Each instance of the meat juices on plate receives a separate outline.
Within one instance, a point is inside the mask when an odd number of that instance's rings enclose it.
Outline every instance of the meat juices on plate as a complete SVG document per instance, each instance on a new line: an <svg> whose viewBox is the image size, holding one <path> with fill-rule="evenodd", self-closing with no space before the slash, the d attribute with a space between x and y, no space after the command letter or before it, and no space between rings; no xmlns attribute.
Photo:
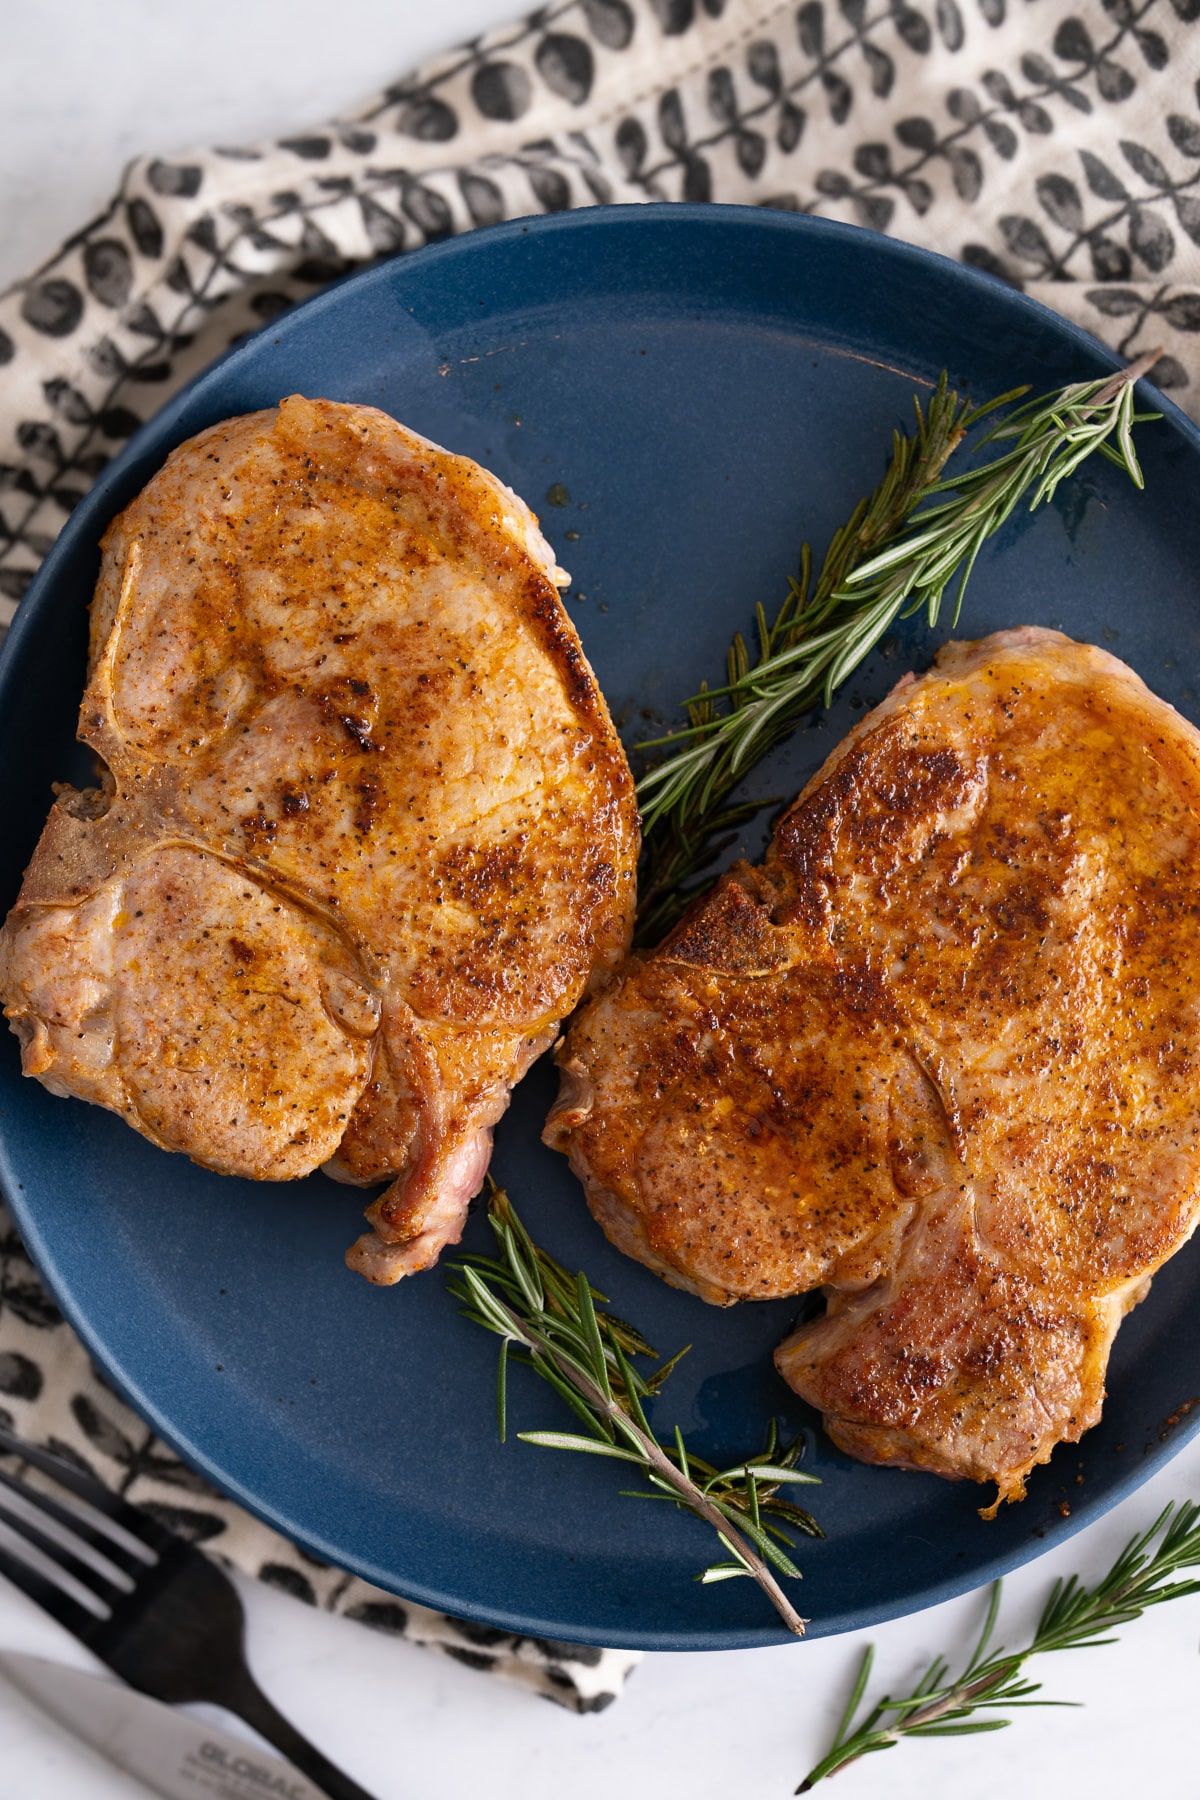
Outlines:
<svg viewBox="0 0 1200 1800"><path fill-rule="evenodd" d="M638 839L632 781L607 710L556 589L565 578L525 503L474 463L441 450L373 408L292 397L275 409L220 423L184 444L105 535L79 735L108 765L102 790L60 793L0 940L0 988L29 1073L58 1094L80 1096L118 1112L146 1137L218 1171L272 1181L300 1177L321 1166L351 1184L390 1182L347 1260L385 1285L428 1265L459 1235L510 1091L597 973L613 968L629 945Z"/></svg>
<svg viewBox="0 0 1200 1800"><path fill-rule="evenodd" d="M779 824L763 867L734 866L652 954L634 957L579 1014L561 1051L563 1089L545 1132L584 1181L593 1211L615 1243L674 1283L718 1304L825 1289L827 1309L781 1345L776 1362L793 1389L821 1410L832 1439L859 1459L998 1483L998 1500L1021 1498L1028 1472L1099 1419L1109 1350L1121 1319L1194 1228L1200 1208L1200 734L1108 653L1029 627L944 648L928 675L904 681L839 747Z"/></svg>

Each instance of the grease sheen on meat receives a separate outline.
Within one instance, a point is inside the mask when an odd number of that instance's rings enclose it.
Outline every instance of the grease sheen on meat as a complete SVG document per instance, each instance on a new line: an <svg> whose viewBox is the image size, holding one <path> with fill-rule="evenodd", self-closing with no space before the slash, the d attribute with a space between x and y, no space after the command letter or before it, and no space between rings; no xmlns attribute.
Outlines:
<svg viewBox="0 0 1200 1800"><path fill-rule="evenodd" d="M568 1153L609 1236L671 1281L719 1304L826 1289L826 1315L798 1329L776 1355L785 1379L820 1410L836 1443L864 1460L998 1482L1000 1498L1020 1498L1027 1472L1098 1419L1110 1346L1123 1314L1146 1293L1150 1276L1190 1235L1200 1210L1200 735L1113 656L1031 627L945 648L925 678L907 678L835 753L779 824L763 867L735 866L652 955L637 957L578 1016L562 1052L565 1082L546 1137Z"/></svg>
<svg viewBox="0 0 1200 1800"><path fill-rule="evenodd" d="M301 1177L321 1165L353 1184L390 1181L349 1261L384 1284L436 1260L485 1176L493 1125L514 1082L548 1043L595 973L614 965L628 945L638 839L631 780L604 703L557 593L555 559L525 504L474 463L442 451L373 408L291 398L277 409L221 423L183 445L109 531L91 618L90 668L79 733L108 767L104 791L60 794L0 941L0 985L29 1075L118 1112L152 1141L223 1172L269 1180Z"/></svg>

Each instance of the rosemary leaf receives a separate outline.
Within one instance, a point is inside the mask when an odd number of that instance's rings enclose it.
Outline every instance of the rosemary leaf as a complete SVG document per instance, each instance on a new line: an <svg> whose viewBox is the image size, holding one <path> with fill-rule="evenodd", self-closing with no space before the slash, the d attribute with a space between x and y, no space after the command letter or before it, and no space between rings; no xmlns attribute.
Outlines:
<svg viewBox="0 0 1200 1800"><path fill-rule="evenodd" d="M828 705L835 690L872 651L896 620L924 610L932 627L956 578L950 622L958 622L969 577L984 543L1023 501L1031 510L1046 502L1087 457L1098 452L1121 468L1140 489L1144 482L1131 435L1133 424L1159 415L1134 413L1133 386L1160 354L1152 351L1115 376L1077 384L1019 406L989 427L974 448L998 452L980 465L944 478L944 467L970 429L1026 392L1020 388L972 410L950 387L944 371L924 410L916 397L913 434L893 433L892 459L880 484L833 538L814 584L810 549L804 547L800 570L772 624L760 604L756 611L757 656L753 662L741 633L734 636L724 685L704 688L685 702L688 724L638 747L666 753L637 783L645 831L637 942L656 942L699 891L695 878L732 840L732 832L768 802L725 805L732 790L819 702Z"/></svg>
<svg viewBox="0 0 1200 1800"><path fill-rule="evenodd" d="M678 1429L665 1444L652 1432L641 1401L657 1391L683 1351L646 1376L635 1368L631 1355L657 1356L634 1329L596 1306L605 1301L582 1272L572 1276L531 1240L504 1191L491 1184L488 1217L502 1252L499 1258L470 1255L450 1267L448 1284L469 1319L501 1338L501 1368L497 1387L502 1439L505 1426L508 1360L524 1361L555 1390L587 1428L587 1435L559 1430L520 1432L522 1442L635 1463L651 1487L637 1498L667 1499L711 1525L734 1561L704 1572L700 1580L719 1580L733 1574L754 1578L792 1632L803 1636L804 1623L771 1570L793 1579L801 1572L781 1545L794 1546L777 1519L814 1536L823 1535L812 1516L777 1495L781 1485L812 1483L817 1479L797 1469L801 1439L781 1451L773 1422L763 1451L722 1471L688 1450Z"/></svg>
<svg viewBox="0 0 1200 1800"><path fill-rule="evenodd" d="M938 1658L906 1698L882 1697L855 1726L871 1670L873 1649L867 1648L847 1706L826 1756L812 1769L795 1792L807 1793L823 1779L874 1751L891 1747L906 1737L945 1736L1004 1728L1010 1719L978 1719L973 1715L990 1709L1072 1704L1032 1696L1040 1693L1040 1685L1021 1678L1027 1660L1050 1652L1117 1642L1108 1632L1137 1619L1151 1606L1200 1592L1200 1578L1173 1579L1182 1570L1200 1567L1200 1504L1186 1502L1167 1506L1149 1529L1129 1542L1105 1575L1089 1588L1076 1575L1054 1584L1032 1637L1024 1647L1011 1652L1001 1648L988 1653L999 1609L1002 1582L994 1582L985 1621L971 1657L953 1681L946 1660Z"/></svg>

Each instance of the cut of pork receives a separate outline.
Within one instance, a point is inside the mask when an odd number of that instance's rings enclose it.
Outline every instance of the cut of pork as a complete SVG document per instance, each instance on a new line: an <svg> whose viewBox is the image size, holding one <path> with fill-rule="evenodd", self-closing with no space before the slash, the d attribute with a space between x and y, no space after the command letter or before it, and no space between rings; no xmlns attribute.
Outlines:
<svg viewBox="0 0 1200 1800"><path fill-rule="evenodd" d="M118 1112L152 1141L223 1172L277 1181L325 1167L346 1182L391 1184L367 1211L373 1228L349 1254L352 1265L382 1284L429 1265L459 1234L510 1090L597 974L611 968L629 944L638 835L627 762L555 585L563 576L526 505L473 462L447 454L373 408L291 397L277 409L220 423L182 446L108 532L92 614L90 664L79 733L107 765L103 789L60 793L0 941L0 988L30 1076Z"/></svg>
<svg viewBox="0 0 1200 1800"><path fill-rule="evenodd" d="M1112 655L1030 627L945 648L927 676L906 679L835 752L780 823L763 867L735 866L654 953L636 957L578 1016L560 1053L565 1079L546 1139L566 1151L611 1239L668 1279L718 1304L826 1290L827 1311L781 1346L777 1364L841 1446L861 1459L998 1483L1001 1497L1019 1498L1027 1472L1099 1418L1109 1351L1121 1318L1192 1231L1200 1208L1200 735Z"/></svg>

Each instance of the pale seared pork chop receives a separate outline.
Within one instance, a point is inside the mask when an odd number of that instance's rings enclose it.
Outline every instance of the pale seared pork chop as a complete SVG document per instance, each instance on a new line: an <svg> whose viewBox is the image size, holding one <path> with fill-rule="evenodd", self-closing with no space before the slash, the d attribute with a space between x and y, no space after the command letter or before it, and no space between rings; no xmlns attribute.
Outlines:
<svg viewBox="0 0 1200 1800"><path fill-rule="evenodd" d="M733 868L652 955L637 957L578 1015L561 1054L565 1082L546 1139L567 1152L609 1237L671 1281L719 1304L826 1289L827 1311L780 1347L777 1365L845 1450L865 1460L999 1483L999 1498L1020 1498L1028 1471L1098 1420L1110 1347L1122 1317L1193 1230L1200 1205L1200 735L1110 654L1031 627L945 648L926 677L905 680L832 756L779 825L764 866Z"/></svg>
<svg viewBox="0 0 1200 1800"><path fill-rule="evenodd" d="M278 1181L321 1167L353 1184L392 1183L367 1211L374 1230L350 1251L350 1264L382 1284L429 1265L460 1228L488 1164L491 1130L516 1082L599 971L613 967L629 944L638 836L632 782L609 716L555 586L564 578L528 507L476 464L440 450L373 408L291 398L277 409L230 420L185 443L108 532L92 614L90 668L79 734L108 765L103 791L60 794L0 940L0 987L29 1073L51 1089L111 1107L148 1138L221 1172Z"/></svg>

